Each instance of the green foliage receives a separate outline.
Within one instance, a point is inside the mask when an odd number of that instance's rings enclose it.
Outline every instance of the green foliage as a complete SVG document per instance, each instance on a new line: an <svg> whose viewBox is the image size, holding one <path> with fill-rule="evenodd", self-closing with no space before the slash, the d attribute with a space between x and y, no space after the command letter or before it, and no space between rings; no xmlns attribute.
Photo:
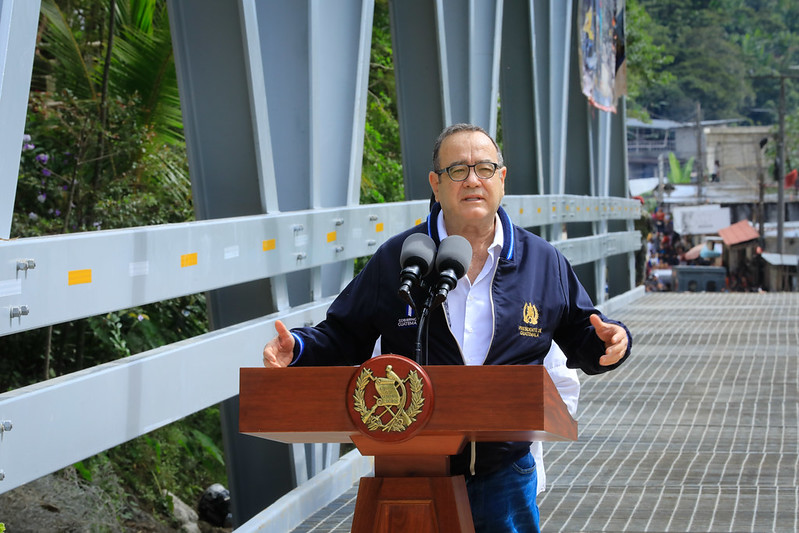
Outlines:
<svg viewBox="0 0 799 533"><path fill-rule="evenodd" d="M104 105L104 83L108 81L108 94L130 98L137 94L141 104L135 107L137 122L151 128L156 144L178 144L183 140L180 104L169 28L166 2L162 0L132 0L116 2L115 31L112 40L102 33L107 26L110 15L108 2L77 2L57 0L43 0L41 11L47 21L37 52L44 61L38 61L33 78L47 78L45 85L53 86L56 92L70 90L78 99L92 101L99 115ZM105 51L101 47L111 45L111 62L106 66Z"/></svg>
<svg viewBox="0 0 799 533"><path fill-rule="evenodd" d="M653 22L649 32L657 46L674 58L673 65L655 65L654 72L671 72L674 76L673 81L649 85L644 84L639 94L634 94L635 104L651 114L676 120L687 121L695 119L695 103L700 101L704 119L748 118L753 124L772 124L776 122L776 105L779 87L773 76L790 72L789 67L799 64L799 2L781 0L638 0ZM794 110L799 102L799 82L788 90L788 110ZM632 16L636 10L631 3L628 12Z"/></svg>
<svg viewBox="0 0 799 533"><path fill-rule="evenodd" d="M787 143L786 141L786 173L791 171L792 169L799 168L799 111L787 116L785 126Z"/></svg>
<svg viewBox="0 0 799 533"><path fill-rule="evenodd" d="M215 443L221 442L221 430L218 407L212 407L194 414L180 422L169 425L73 465L81 477L88 483L110 483L108 479L119 479L127 489L126 494L116 490L110 492L121 498L135 498L138 505L167 517L171 514L172 501L165 491L175 494L190 505L194 505L207 487L214 483L226 484L226 470L222 452Z"/></svg>
<svg viewBox="0 0 799 533"><path fill-rule="evenodd" d="M674 83L674 77L667 67L674 61L674 57L666 53L664 44L656 45L654 41L656 34L662 32L662 27L658 26L640 4L638 0L627 0L626 7L626 16L625 51L627 66L627 87L629 103L629 111L631 115L648 118L647 112L636 103L643 90L659 86L668 85Z"/></svg>
<svg viewBox="0 0 799 533"><path fill-rule="evenodd" d="M108 37L110 1L82 0L42 0L42 17L20 165L11 237L25 237L190 221L194 216L165 0L117 0L113 40ZM204 295L192 295L52 326L48 328L0 337L0 353L14 355L0 358L0 392L40 381L46 368L48 377L58 376L202 334L208 330ZM164 488L193 503L208 484L227 481L223 463L218 409L210 409L74 465L75 472L87 483L102 484L112 498L135 498L164 513L172 504L163 494ZM124 489L108 481L112 478L124 480ZM110 46L110 61L104 59Z"/></svg>
<svg viewBox="0 0 799 533"><path fill-rule="evenodd" d="M156 507L164 503L163 489L176 494L183 500L192 504L197 501L204 490L213 483L226 483L226 472L222 453L213 442L221 442L221 428L218 408L214 407L189 416L183 424L171 424L116 448L108 452L118 472L139 495Z"/></svg>
<svg viewBox="0 0 799 533"><path fill-rule="evenodd" d="M691 172L695 157L691 156L682 168L676 156L673 152L669 152L669 169L668 178L672 184L689 184L691 181Z"/></svg>
<svg viewBox="0 0 799 533"><path fill-rule="evenodd" d="M74 464L73 466L76 470L83 480L91 482L93 478L93 473L91 469L82 461Z"/></svg>
<svg viewBox="0 0 799 533"><path fill-rule="evenodd" d="M404 200L403 179L400 152L399 127L397 118L396 97L391 42L388 0L376 0L374 10L374 18L370 64L369 88L367 100L366 125L364 143L363 165L360 200L362 204L398 201Z"/></svg>

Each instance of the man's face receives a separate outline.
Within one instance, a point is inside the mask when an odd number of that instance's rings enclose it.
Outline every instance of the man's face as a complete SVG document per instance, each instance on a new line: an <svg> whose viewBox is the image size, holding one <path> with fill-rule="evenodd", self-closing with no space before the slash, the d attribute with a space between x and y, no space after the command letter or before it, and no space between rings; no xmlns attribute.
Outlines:
<svg viewBox="0 0 799 533"><path fill-rule="evenodd" d="M451 231L480 222L493 223L494 216L504 195L504 180L507 171L506 167L500 167L491 179L480 179L471 168L468 177L463 181L454 183L444 171L440 176L433 172L429 173L429 181L436 198L441 204L448 230ZM439 151L439 162L441 170L456 164L471 165L482 162L498 163L498 153L491 140L481 132L464 131L451 135L443 141Z"/></svg>

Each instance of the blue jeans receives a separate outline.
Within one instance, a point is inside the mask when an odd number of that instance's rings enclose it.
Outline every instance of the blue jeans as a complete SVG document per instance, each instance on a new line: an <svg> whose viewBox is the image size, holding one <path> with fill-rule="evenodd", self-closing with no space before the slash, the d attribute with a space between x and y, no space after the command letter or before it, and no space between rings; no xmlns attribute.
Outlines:
<svg viewBox="0 0 799 533"><path fill-rule="evenodd" d="M485 476L475 476L466 478L466 485L476 533L539 533L539 510L536 502L537 482L537 475L533 456L529 453L509 466Z"/></svg>

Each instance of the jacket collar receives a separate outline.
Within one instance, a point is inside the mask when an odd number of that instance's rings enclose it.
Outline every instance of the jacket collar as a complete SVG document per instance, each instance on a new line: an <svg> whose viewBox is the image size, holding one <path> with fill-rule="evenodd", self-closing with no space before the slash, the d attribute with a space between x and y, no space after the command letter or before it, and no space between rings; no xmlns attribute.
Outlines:
<svg viewBox="0 0 799 533"><path fill-rule="evenodd" d="M515 238L513 228L513 224L505 210L500 206L497 211L502 225L504 241L502 252L500 257L508 261L512 260L515 248ZM441 213L441 206L439 202L435 202L431 207L431 211L427 218L427 233L434 241L438 246L440 243L440 238L438 230L438 218Z"/></svg>

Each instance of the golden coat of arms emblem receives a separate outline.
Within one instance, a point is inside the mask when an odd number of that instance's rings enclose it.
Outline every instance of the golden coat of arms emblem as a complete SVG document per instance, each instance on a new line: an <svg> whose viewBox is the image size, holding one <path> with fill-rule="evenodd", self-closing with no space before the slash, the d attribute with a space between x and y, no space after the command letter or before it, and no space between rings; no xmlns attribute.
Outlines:
<svg viewBox="0 0 799 533"><path fill-rule="evenodd" d="M425 417L427 398L431 387L429 379L423 369L411 360L397 355L383 355L369 360L361 366L350 386L351 416L362 431L375 438L383 440L403 440L404 434L417 432L414 424L423 425L419 419Z"/></svg>
<svg viewBox="0 0 799 533"><path fill-rule="evenodd" d="M526 324L533 325L537 325L539 317L539 312L537 308L534 304L530 303L525 303L523 313L523 319Z"/></svg>

